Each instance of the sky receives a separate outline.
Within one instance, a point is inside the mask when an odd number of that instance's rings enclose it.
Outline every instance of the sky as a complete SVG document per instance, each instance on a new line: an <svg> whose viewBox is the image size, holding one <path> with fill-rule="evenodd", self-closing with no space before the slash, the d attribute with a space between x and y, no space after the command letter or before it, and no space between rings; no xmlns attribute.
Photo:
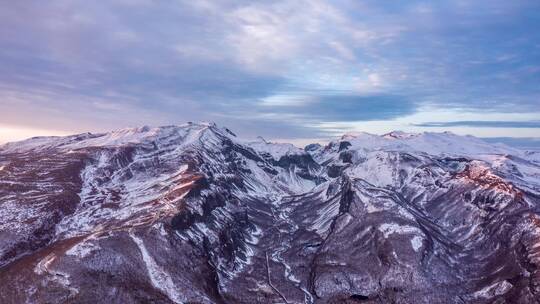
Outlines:
<svg viewBox="0 0 540 304"><path fill-rule="evenodd" d="M380 134L394 130L413 132L444 131L503 140L512 136L514 142L531 144L531 138L540 136L540 2L536 0L415 1L347 0L244 1L122 0L97 1L67 0L29 1L10 1L0 9L0 143L38 135L60 135L90 131L98 132L132 126L180 124L189 121L213 121L247 138L259 135L271 140L304 143L323 140L348 132L361 131Z"/></svg>

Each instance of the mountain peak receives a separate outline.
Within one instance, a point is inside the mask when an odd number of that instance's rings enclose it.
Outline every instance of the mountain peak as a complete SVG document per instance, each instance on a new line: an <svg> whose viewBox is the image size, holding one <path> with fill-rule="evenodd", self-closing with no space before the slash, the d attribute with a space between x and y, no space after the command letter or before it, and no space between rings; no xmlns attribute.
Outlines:
<svg viewBox="0 0 540 304"><path fill-rule="evenodd" d="M2 145L0 149L14 152L18 151L35 150L60 149L77 149L91 147L109 147L157 142L180 143L194 140L203 135L205 131L209 131L220 136L227 137L235 137L236 135L226 128L218 128L215 123L207 122L195 123L190 122L180 125L171 125L155 127L147 126L123 128L103 133L85 133L67 136L41 137L37 137L17 142L13 142Z"/></svg>
<svg viewBox="0 0 540 304"><path fill-rule="evenodd" d="M417 133L409 133L402 131L398 131L400 130L396 131L392 131L381 136L388 139L406 139L414 137L421 135Z"/></svg>

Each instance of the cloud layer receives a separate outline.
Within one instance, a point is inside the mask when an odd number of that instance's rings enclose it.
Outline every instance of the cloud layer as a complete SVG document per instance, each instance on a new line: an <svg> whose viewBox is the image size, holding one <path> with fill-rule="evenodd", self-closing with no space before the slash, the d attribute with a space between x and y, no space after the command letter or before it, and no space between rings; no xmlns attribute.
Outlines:
<svg viewBox="0 0 540 304"><path fill-rule="evenodd" d="M531 0L425 1L322 1L220 1L146 0L76 1L53 0L47 1L14 1L0 10L0 121L1 125L69 131L102 130L130 125L179 123L185 121L210 120L226 125L245 136L262 135L271 138L320 138L330 135L339 125L382 125L399 120L401 128L468 127L472 134L478 126L493 129L493 136L501 129L527 128L527 137L540 129L537 120L479 122L484 114L540 114L540 31L540 2ZM440 117L439 121L416 119L426 108L466 113L474 118L464 121L451 117Z"/></svg>

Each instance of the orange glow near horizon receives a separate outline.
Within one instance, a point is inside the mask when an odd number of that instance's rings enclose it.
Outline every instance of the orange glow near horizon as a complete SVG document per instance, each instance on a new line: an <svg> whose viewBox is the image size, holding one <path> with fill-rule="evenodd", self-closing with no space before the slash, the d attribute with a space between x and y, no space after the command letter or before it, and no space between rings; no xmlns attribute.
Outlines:
<svg viewBox="0 0 540 304"><path fill-rule="evenodd" d="M0 144L8 142L23 140L31 137L40 136L58 136L67 135L71 133L69 132L56 130L52 130L33 128L13 126L4 125L0 125Z"/></svg>

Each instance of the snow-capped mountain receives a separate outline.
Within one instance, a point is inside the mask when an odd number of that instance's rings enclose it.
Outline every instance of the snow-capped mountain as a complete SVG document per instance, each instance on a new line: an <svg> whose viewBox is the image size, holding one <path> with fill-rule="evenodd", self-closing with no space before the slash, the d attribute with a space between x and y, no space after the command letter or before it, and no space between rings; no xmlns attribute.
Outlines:
<svg viewBox="0 0 540 304"><path fill-rule="evenodd" d="M540 158L539 154L487 143L477 138L446 133L413 134L394 132L381 136L364 133L347 134L325 146L310 145L303 150L289 144L278 144L265 141L246 142L237 138L233 132L209 123L190 123L178 126L125 129L103 134L82 134L64 137L40 137L0 146L0 303L537 303L540 299Z"/></svg>

